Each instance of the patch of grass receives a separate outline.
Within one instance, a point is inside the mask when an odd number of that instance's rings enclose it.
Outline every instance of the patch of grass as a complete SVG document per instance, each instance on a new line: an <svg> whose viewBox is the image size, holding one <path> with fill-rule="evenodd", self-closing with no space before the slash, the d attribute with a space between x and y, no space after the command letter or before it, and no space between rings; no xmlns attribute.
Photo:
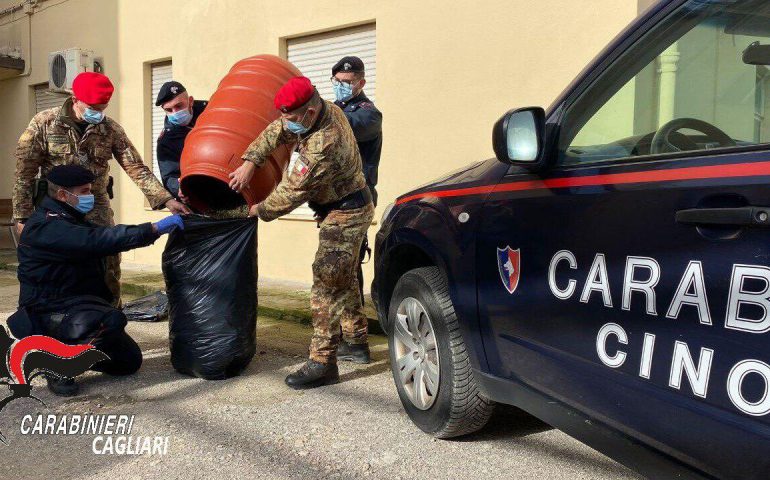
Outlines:
<svg viewBox="0 0 770 480"><path fill-rule="evenodd" d="M134 284L165 284L164 277L162 273L154 273L132 274L127 274L124 272L127 281Z"/></svg>
<svg viewBox="0 0 770 480"><path fill-rule="evenodd" d="M260 293L260 296L264 295L274 301L267 301L258 306L258 316L287 321L295 322L304 325L312 325L312 315L309 308L296 308L296 306L280 306L280 299L297 300L299 299L308 300L310 296L304 292L290 292L293 294L287 295L283 292L279 294L277 290L272 290L267 294ZM137 298L153 293L159 289L158 286L137 284L133 283L122 283L122 293L125 301L131 300ZM370 317L368 323L370 334L385 334L378 320ZM265 303L271 304L270 306L263 304ZM278 302L278 306L274 305ZM287 303L294 303L290 301Z"/></svg>
<svg viewBox="0 0 770 480"><path fill-rule="evenodd" d="M258 315L279 320L288 320L297 322L301 324L308 325L312 324L312 316L309 311L294 309L285 309L263 306L259 305L258 308Z"/></svg>
<svg viewBox="0 0 770 480"><path fill-rule="evenodd" d="M150 294L158 290L157 286L143 285L139 285L132 283L127 283L121 282L121 295L131 296L137 298Z"/></svg>

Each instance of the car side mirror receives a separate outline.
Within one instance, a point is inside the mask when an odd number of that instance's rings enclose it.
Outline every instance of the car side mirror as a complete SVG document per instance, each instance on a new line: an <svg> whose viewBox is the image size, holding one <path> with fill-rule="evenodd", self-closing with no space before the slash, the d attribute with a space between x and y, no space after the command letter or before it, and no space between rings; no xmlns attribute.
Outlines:
<svg viewBox="0 0 770 480"><path fill-rule="evenodd" d="M770 65L770 45L765 45L761 44L757 41L749 45L743 52L742 59L745 64L752 65Z"/></svg>
<svg viewBox="0 0 770 480"><path fill-rule="evenodd" d="M539 167L542 163L545 140L545 111L540 107L528 107L509 111L496 122L493 128L493 148L498 160L508 164L533 167Z"/></svg>

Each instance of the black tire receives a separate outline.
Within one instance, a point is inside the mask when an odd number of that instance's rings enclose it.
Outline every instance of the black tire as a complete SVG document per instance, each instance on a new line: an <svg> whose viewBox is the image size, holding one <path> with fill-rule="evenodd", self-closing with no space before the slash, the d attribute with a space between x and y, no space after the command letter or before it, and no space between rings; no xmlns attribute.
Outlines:
<svg viewBox="0 0 770 480"><path fill-rule="evenodd" d="M465 344L460 332L457 318L448 291L446 281L437 267L424 267L409 271L400 278L395 287L389 310L389 345L392 374L402 403L411 420L422 430L438 438L450 438L470 434L483 428L488 421L494 409L494 403L481 394L472 370ZM400 377L401 369L397 363L396 326L398 309L404 300L409 298L415 299L424 307L435 334L439 376L437 393L427 409L418 408L410 399L405 386Z"/></svg>

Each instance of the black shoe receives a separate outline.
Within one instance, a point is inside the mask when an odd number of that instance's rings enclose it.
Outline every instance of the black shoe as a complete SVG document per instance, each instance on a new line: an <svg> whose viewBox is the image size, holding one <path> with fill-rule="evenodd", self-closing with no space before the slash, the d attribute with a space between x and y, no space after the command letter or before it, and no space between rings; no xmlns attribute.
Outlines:
<svg viewBox="0 0 770 480"><path fill-rule="evenodd" d="M368 364L371 362L369 344L349 344L343 340L339 344L337 352L337 357L338 361L349 361L358 364Z"/></svg>
<svg viewBox="0 0 770 480"><path fill-rule="evenodd" d="M68 397L77 395L79 391L79 386L74 379L70 378L46 376L47 384L50 391L59 396Z"/></svg>
<svg viewBox="0 0 770 480"><path fill-rule="evenodd" d="M325 385L335 384L339 382L339 376L337 364L326 364L308 360L299 370L287 376L285 382L288 386L296 390L303 389L309 389L319 387Z"/></svg>

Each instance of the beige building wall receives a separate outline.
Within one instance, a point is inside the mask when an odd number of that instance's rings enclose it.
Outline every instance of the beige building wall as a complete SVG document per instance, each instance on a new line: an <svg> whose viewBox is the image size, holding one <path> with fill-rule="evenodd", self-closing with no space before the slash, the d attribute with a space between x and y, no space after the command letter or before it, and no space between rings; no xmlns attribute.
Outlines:
<svg viewBox="0 0 770 480"><path fill-rule="evenodd" d="M533 105L547 106L596 53L636 16L642 5L636 0L583 0L577 1L477 0L297 0L290 2L246 0L70 0L64 3L42 2L41 7L53 6L32 16L31 75L0 82L0 103L3 107L0 130L0 197L9 198L13 179L15 142L33 114L31 85L46 81L48 52L71 47L93 49L118 89L106 113L121 123L144 157L151 157L149 63L171 58L175 80L182 81L196 98L206 98L214 92L218 82L236 60L259 53L285 54L285 38L376 21L377 49L377 104L384 114L384 142L380 171L380 205L375 219L397 195L464 164L492 156L491 126L509 108ZM318 229L313 222L281 219L260 226L259 263L262 276L309 282ZM116 195L113 205L119 223L134 223L157 220L165 214L146 210L142 195L115 163ZM159 264L164 240L153 246L125 254L124 262ZM23 28L8 34L8 26L0 28L0 35L23 37ZM367 268L367 284L372 277L371 264ZM375 224L369 233L372 240L377 228Z"/></svg>

